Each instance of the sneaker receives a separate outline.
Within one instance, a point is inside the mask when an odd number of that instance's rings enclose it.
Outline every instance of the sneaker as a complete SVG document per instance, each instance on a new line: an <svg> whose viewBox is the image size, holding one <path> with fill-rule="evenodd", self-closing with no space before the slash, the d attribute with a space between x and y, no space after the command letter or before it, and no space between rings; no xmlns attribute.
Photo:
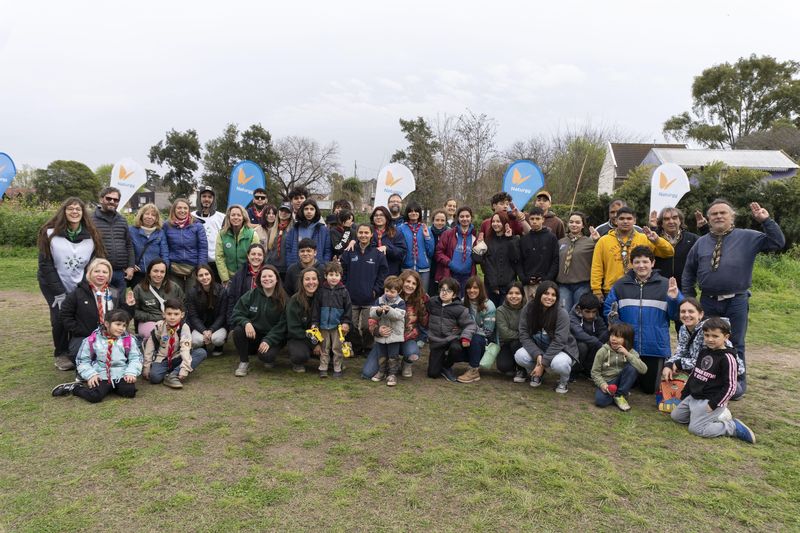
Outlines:
<svg viewBox="0 0 800 533"><path fill-rule="evenodd" d="M440 374L440 376L447 380L447 381L455 383L458 382L458 381L451 368L443 368Z"/></svg>
<svg viewBox="0 0 800 533"><path fill-rule="evenodd" d="M388 376L386 382L387 386L396 386L397 384L397 376L392 374Z"/></svg>
<svg viewBox="0 0 800 533"><path fill-rule="evenodd" d="M164 385L170 388L179 389L183 388L183 384L178 377L174 374L169 374L164 378L163 383Z"/></svg>
<svg viewBox="0 0 800 533"><path fill-rule="evenodd" d="M738 419L732 419L735 426L735 433L733 436L739 439L751 444L755 444L756 440L755 435L751 429Z"/></svg>
<svg viewBox="0 0 800 533"><path fill-rule="evenodd" d="M620 395L621 396L615 396L613 399L614 402L619 409L625 412L630 411L631 407L625 397Z"/></svg>
<svg viewBox="0 0 800 533"><path fill-rule="evenodd" d="M326 378L328 377L328 373L327 370L320 370L319 373L319 377L322 378Z"/></svg>
<svg viewBox="0 0 800 533"><path fill-rule="evenodd" d="M413 377L413 364L409 362L404 361L402 364L402 368L401 373L402 377L406 378L410 378Z"/></svg>
<svg viewBox="0 0 800 533"><path fill-rule="evenodd" d="M274 363L267 362L263 362L263 367L267 370L273 369L275 365L274 364Z"/></svg>
<svg viewBox="0 0 800 533"><path fill-rule="evenodd" d="M54 397L71 395L74 389L79 386L82 386L82 384L73 381L73 382L59 384L52 389L51 393Z"/></svg>
<svg viewBox="0 0 800 533"><path fill-rule="evenodd" d="M723 412L718 416L718 421L724 422L733 420L732 414L728 408L725 408Z"/></svg>
<svg viewBox="0 0 800 533"><path fill-rule="evenodd" d="M304 365L293 365L292 368L293 371L297 373L305 373L306 371L306 369Z"/></svg>
<svg viewBox="0 0 800 533"><path fill-rule="evenodd" d="M371 381L375 382L379 382L383 380L385 377L385 373L381 371L379 371L374 375L372 376Z"/></svg>
<svg viewBox="0 0 800 533"><path fill-rule="evenodd" d="M342 378L343 376L343 370L339 370L339 371L334 370L332 374L333 378Z"/></svg>
<svg viewBox="0 0 800 533"><path fill-rule="evenodd" d="M533 387L537 387L541 386L542 382L542 377L540 376L531 376L530 382L530 386Z"/></svg>
<svg viewBox="0 0 800 533"><path fill-rule="evenodd" d="M555 389L555 392L561 394L566 394L568 391L568 381L559 381L559 382Z"/></svg>
<svg viewBox="0 0 800 533"><path fill-rule="evenodd" d="M458 382L463 383L471 383L476 382L480 380L480 373L478 368L469 367L464 373L457 378Z"/></svg>
<svg viewBox="0 0 800 533"><path fill-rule="evenodd" d="M223 348L221 347L216 347L212 350L211 355L214 356L219 356L223 355Z"/></svg>
<svg viewBox="0 0 800 533"><path fill-rule="evenodd" d="M523 383L527 380L525 371L523 370L517 370L514 375L513 380L514 383Z"/></svg>
<svg viewBox="0 0 800 533"><path fill-rule="evenodd" d="M249 362L240 362L234 374L238 377L243 377L247 375L249 370Z"/></svg>
<svg viewBox="0 0 800 533"><path fill-rule="evenodd" d="M69 356L64 355L60 355L55 357L54 364L57 369L63 371L67 371L75 369L75 363L71 360Z"/></svg>

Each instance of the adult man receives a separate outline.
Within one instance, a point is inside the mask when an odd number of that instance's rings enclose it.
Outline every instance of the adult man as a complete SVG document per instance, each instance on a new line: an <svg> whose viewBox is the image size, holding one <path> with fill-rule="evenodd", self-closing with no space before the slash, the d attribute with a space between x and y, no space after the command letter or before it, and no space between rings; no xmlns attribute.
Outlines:
<svg viewBox="0 0 800 533"><path fill-rule="evenodd" d="M643 233L635 232L635 214L630 207L620 207L616 214L616 227L600 238L596 243L592 260L590 286L593 293L602 301L605 295L609 293L613 284L627 272L632 265L630 258L631 251L638 246L646 246L653 250L656 257L668 258L674 256L674 249L670 243L648 228L644 228Z"/></svg>
<svg viewBox="0 0 800 533"><path fill-rule="evenodd" d="M387 203L387 207L389 210L391 217L391 222L395 227L399 227L404 221L401 211L402 207L402 198L398 193L394 193L389 196Z"/></svg>
<svg viewBox="0 0 800 533"><path fill-rule="evenodd" d="M121 196L119 189L112 187L106 187L100 191L99 200L100 204L96 209L93 216L93 220L102 238L106 251L106 257L111 263L113 270L113 277L109 284L119 290L122 295L127 287L125 281L133 278L135 259L134 250L128 230L127 220L117 212Z"/></svg>
<svg viewBox="0 0 800 533"><path fill-rule="evenodd" d="M522 235L528 233L531 229L525 213L521 211L515 206L511 209L512 200L511 196L505 192L498 192L492 196L490 201L492 207L493 213L506 213L509 220L509 224L513 235ZM478 238L481 240L491 231L491 222L492 216L483 221L480 227Z"/></svg>
<svg viewBox="0 0 800 533"><path fill-rule="evenodd" d="M559 249L558 240L553 232L548 228L544 227L544 210L538 207L532 207L529 213L529 223L530 231L520 238L521 262L520 267L521 271L520 275L528 301L532 301L539 283L546 280L554 281L558 273L559 255Z"/></svg>
<svg viewBox="0 0 800 533"><path fill-rule="evenodd" d="M458 224L458 222L456 219L457 204L457 200L453 198L449 198L446 202L444 208L447 218L447 227L451 228Z"/></svg>
<svg viewBox="0 0 800 533"><path fill-rule="evenodd" d="M194 214L195 219L199 221L203 225L206 232L208 244L208 263L216 279L220 280L215 261L215 251L216 239L225 218L225 214L216 210L215 195L213 188L209 186L206 186L201 189L200 196L200 207Z"/></svg>
<svg viewBox="0 0 800 533"><path fill-rule="evenodd" d="M324 279L323 266L317 259L317 244L315 240L308 238L300 239L298 246L298 261L287 268L286 272L284 288L288 295L292 295L297 291L300 273L306 268L313 267L317 270L320 280Z"/></svg>
<svg viewBox="0 0 800 533"><path fill-rule="evenodd" d="M303 186L296 186L289 192L288 196L291 206L293 215L296 219L298 216L298 211L303 203L310 195L310 194L307 188Z"/></svg>
<svg viewBox="0 0 800 533"><path fill-rule="evenodd" d="M616 222L618 210L623 207L627 207L627 203L621 199L613 199L609 205L608 210L608 221L596 227L596 231L599 233L601 237L606 235L608 232L616 227ZM634 230L641 233L642 229L638 226L634 225Z"/></svg>
<svg viewBox="0 0 800 533"><path fill-rule="evenodd" d="M700 237L689 252L683 272L681 285L685 295L692 296L696 295L695 282L702 292L700 300L706 316L728 317L731 325L731 341L745 364L745 340L748 321L750 289L755 258L759 252L781 250L785 245L785 238L779 225L769 217L768 211L755 202L750 204L751 216L762 225L764 232L734 227L735 212L732 205L726 200L718 199L713 201L707 211L709 233ZM746 390L746 374L739 376L739 398Z"/></svg>
<svg viewBox="0 0 800 533"><path fill-rule="evenodd" d="M565 235L565 227L563 222L550 208L552 204L552 199L550 193L543 190L536 193L535 206L540 208L544 213L544 226L554 233L557 239L562 239Z"/></svg>
<svg viewBox="0 0 800 533"><path fill-rule="evenodd" d="M253 191L253 199L250 205L247 209L247 213L251 223L262 227L265 221L267 205L267 194L265 188L258 188Z"/></svg>

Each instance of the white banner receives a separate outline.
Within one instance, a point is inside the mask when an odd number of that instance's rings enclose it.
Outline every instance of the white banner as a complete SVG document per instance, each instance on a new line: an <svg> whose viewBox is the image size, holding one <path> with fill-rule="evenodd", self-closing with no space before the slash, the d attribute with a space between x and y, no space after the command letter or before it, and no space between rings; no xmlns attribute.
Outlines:
<svg viewBox="0 0 800 533"><path fill-rule="evenodd" d="M663 208L668 207L676 207L681 198L690 190L689 180L684 170L678 165L674 163L665 163L656 168L652 176L651 183L651 187L650 208L648 213L656 212L660 213Z"/></svg>
<svg viewBox="0 0 800 533"><path fill-rule="evenodd" d="M414 177L410 169L399 163L391 163L380 170L377 179L375 199L373 207L382 206L387 206L389 196L393 194L399 194L402 199L415 190L416 186Z"/></svg>
<svg viewBox="0 0 800 533"><path fill-rule="evenodd" d="M117 208L121 210L131 198L136 191L146 183L147 179L146 173L143 167L130 158L124 158L115 164L112 170L110 185L119 189L121 193L120 205Z"/></svg>

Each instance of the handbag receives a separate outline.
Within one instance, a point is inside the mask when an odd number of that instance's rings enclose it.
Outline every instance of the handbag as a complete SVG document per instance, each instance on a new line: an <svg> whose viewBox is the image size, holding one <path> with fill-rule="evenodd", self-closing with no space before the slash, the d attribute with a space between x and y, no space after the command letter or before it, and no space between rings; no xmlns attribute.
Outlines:
<svg viewBox="0 0 800 533"><path fill-rule="evenodd" d="M500 350L500 346L493 342L488 344L480 361L480 367L486 370L490 369L494 365Z"/></svg>
<svg viewBox="0 0 800 533"><path fill-rule="evenodd" d="M171 272L175 275L187 279L194 273L195 267L192 265L180 263L171 263L170 268Z"/></svg>
<svg viewBox="0 0 800 533"><path fill-rule="evenodd" d="M672 380L661 382L660 390L656 393L656 401L659 412L670 413L680 404L682 392L688 378L685 374L675 374Z"/></svg>

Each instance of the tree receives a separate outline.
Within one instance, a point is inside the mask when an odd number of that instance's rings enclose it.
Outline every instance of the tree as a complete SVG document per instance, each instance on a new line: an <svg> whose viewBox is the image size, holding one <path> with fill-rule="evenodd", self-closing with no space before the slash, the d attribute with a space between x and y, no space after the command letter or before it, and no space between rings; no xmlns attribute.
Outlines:
<svg viewBox="0 0 800 533"><path fill-rule="evenodd" d="M772 125L769 129L752 133L739 139L736 147L743 149L782 150L788 155L796 161L800 161L800 130L792 122L785 119L781 119Z"/></svg>
<svg viewBox="0 0 800 533"><path fill-rule="evenodd" d="M203 183L214 188L216 195L218 209L226 209L230 182L230 175L232 168L242 160L250 160L259 165L265 172L277 162L277 154L272 145L271 134L259 124L252 125L246 130L240 133L236 124L229 124L220 136L207 142L205 147ZM272 204L280 204L280 188L275 179L268 174L266 181L267 194Z"/></svg>
<svg viewBox="0 0 800 533"><path fill-rule="evenodd" d="M331 198L335 200L343 199L349 201L353 207L354 211L361 211L361 201L363 190L361 181L355 177L346 178L340 174L335 172L329 176L328 181L331 186Z"/></svg>
<svg viewBox="0 0 800 533"><path fill-rule="evenodd" d="M288 198L288 194L294 187L303 186L313 191L315 186L326 179L338 169L338 157L339 147L335 141L322 147L316 140L307 137L291 136L277 140L274 146L277 158L270 168L270 175L274 177L278 183L281 195L284 199Z"/></svg>
<svg viewBox="0 0 800 533"><path fill-rule="evenodd" d="M408 167L414 175L416 180L416 189L409 197L428 208L442 204L436 201L442 199L444 189L436 159L440 146L427 122L420 116L415 120L409 120L399 119L401 129L409 144L406 149L396 151L389 162L398 162Z"/></svg>
<svg viewBox="0 0 800 533"><path fill-rule="evenodd" d="M503 157L509 165L517 160L522 159L528 160L537 164L545 175L549 173L551 165L555 156L555 145L543 136L533 136L525 140L516 141L503 152Z"/></svg>
<svg viewBox="0 0 800 533"><path fill-rule="evenodd" d="M99 181L101 189L110 185L113 168L113 164L105 164L100 166L95 170L95 174Z"/></svg>
<svg viewBox="0 0 800 533"><path fill-rule="evenodd" d="M27 164L23 164L22 166L17 168L17 172L12 184L14 187L23 188L31 188L35 186L34 183L37 171L39 170Z"/></svg>
<svg viewBox="0 0 800 533"><path fill-rule="evenodd" d="M50 163L46 169L37 169L34 181L34 185L37 191L37 195L42 201L55 202L60 202L71 196L75 196L87 201L96 202L101 187L97 177L87 165L77 161L56 160Z"/></svg>
<svg viewBox="0 0 800 533"><path fill-rule="evenodd" d="M756 57L753 53L749 58L740 58L735 64L725 63L708 68L695 78L692 86L693 116L687 111L669 118L663 125L663 132L666 137L678 140L692 140L709 148L737 147L738 139L758 130L766 130L778 119L789 119L800 127L800 81L794 77L800 72L800 63L793 61L780 62L769 56Z"/></svg>
<svg viewBox="0 0 800 533"><path fill-rule="evenodd" d="M196 130L190 129L180 133L173 129L166 133L166 139L151 147L149 154L150 163L167 166L169 170L161 177L164 184L172 189L171 200L181 197L188 198L195 191L196 185L194 174L198 168L198 164L201 154L201 147Z"/></svg>

